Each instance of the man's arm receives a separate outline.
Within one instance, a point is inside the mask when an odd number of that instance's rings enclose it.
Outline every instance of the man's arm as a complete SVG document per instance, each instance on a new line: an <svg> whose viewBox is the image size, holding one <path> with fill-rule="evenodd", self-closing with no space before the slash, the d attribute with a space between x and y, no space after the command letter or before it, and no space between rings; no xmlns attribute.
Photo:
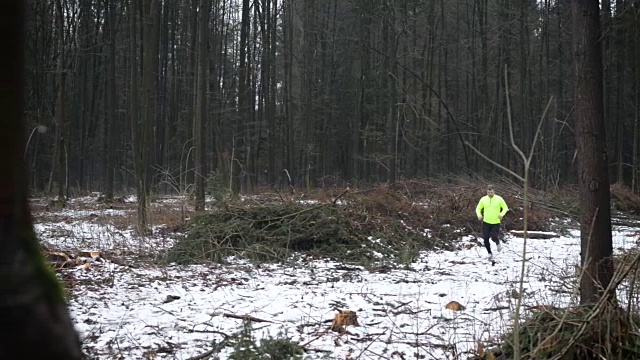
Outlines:
<svg viewBox="0 0 640 360"><path fill-rule="evenodd" d="M482 212L484 206L483 203L483 198L481 198L477 205L476 210L476 214L479 220L482 220L483 217Z"/></svg>
<svg viewBox="0 0 640 360"><path fill-rule="evenodd" d="M509 209L506 203L502 197L501 200L501 210L502 208L500 215L502 217L504 217L506 213L507 213Z"/></svg>

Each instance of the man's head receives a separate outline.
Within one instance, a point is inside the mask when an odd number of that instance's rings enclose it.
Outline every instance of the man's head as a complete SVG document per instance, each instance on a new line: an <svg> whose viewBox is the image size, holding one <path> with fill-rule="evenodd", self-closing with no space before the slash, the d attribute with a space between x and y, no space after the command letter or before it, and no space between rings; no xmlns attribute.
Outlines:
<svg viewBox="0 0 640 360"><path fill-rule="evenodd" d="M488 196L491 197L495 194L495 191L493 185L488 185L486 189L487 193Z"/></svg>

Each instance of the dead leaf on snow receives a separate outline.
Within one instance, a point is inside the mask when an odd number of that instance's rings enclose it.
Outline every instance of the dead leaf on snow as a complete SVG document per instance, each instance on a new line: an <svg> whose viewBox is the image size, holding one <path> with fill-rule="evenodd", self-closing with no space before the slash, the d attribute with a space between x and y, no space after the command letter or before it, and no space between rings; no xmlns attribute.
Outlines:
<svg viewBox="0 0 640 360"><path fill-rule="evenodd" d="M448 309L455 311L461 311L466 309L466 307L458 302L456 301L451 301L445 305L445 308Z"/></svg>

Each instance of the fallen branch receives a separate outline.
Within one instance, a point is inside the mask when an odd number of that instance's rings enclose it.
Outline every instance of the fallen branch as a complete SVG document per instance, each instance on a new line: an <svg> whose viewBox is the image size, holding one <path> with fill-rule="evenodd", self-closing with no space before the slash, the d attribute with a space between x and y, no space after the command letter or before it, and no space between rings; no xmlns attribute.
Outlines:
<svg viewBox="0 0 640 360"><path fill-rule="evenodd" d="M242 315L230 314L227 313L223 314L223 317L232 318L238 319L251 321L254 322L265 322L272 323L272 321L258 318L248 315Z"/></svg>
<svg viewBox="0 0 640 360"><path fill-rule="evenodd" d="M216 347L203 353L187 359L188 360L200 360L205 359L209 357L220 350Z"/></svg>
<svg viewBox="0 0 640 360"><path fill-rule="evenodd" d="M488 311L496 311L507 310L511 307L507 306L500 306L496 307L492 307L483 309L483 311L487 312Z"/></svg>
<svg viewBox="0 0 640 360"><path fill-rule="evenodd" d="M344 191L335 198L333 202L333 205L336 205L337 201L345 194L351 189L348 186Z"/></svg>
<svg viewBox="0 0 640 360"><path fill-rule="evenodd" d="M551 232L533 231L527 231L527 237L530 239L548 239L555 238L559 237L559 235L555 233ZM510 233L514 236L519 237L523 237L524 235L524 231L520 230L511 230Z"/></svg>

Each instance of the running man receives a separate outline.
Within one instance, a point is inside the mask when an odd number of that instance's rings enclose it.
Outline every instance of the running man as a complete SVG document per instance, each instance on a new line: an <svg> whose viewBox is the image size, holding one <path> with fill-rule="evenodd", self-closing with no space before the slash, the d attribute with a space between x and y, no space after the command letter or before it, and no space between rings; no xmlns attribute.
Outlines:
<svg viewBox="0 0 640 360"><path fill-rule="evenodd" d="M481 198L476 208L476 214L479 220L482 221L482 237L484 240L484 244L488 253L488 258L493 260L493 256L489 239L490 237L496 244L497 250L499 253L502 249L498 236L500 231L501 221L508 210L508 206L502 197L496 194L493 185L488 185L486 189L487 195Z"/></svg>

